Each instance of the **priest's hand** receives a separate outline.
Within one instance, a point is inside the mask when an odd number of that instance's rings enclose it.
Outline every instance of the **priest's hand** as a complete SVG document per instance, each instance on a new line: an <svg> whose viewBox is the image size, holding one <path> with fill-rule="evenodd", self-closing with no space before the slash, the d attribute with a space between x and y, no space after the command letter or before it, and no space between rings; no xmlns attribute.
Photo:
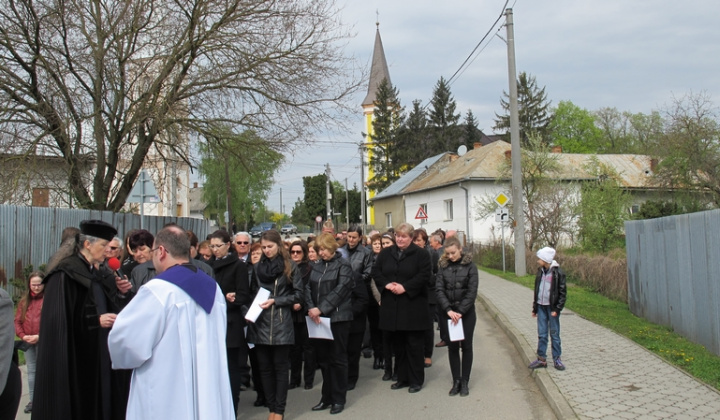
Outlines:
<svg viewBox="0 0 720 420"><path fill-rule="evenodd" d="M100 315L99 320L100 318L100 326L103 328L111 328L113 325L117 316L116 314L112 313L108 313Z"/></svg>
<svg viewBox="0 0 720 420"><path fill-rule="evenodd" d="M316 324L320 324L321 322L320 318L321 312L316 306L315 308L313 308L308 311L308 315Z"/></svg>

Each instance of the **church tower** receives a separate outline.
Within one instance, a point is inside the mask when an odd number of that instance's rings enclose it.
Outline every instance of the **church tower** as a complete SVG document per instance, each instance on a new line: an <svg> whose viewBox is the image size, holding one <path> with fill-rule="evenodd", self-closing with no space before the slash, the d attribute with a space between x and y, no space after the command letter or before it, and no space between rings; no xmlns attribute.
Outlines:
<svg viewBox="0 0 720 420"><path fill-rule="evenodd" d="M367 135L364 140L364 162L368 165L363 168L365 180L370 180L374 175L372 170L369 165L370 159L372 153L373 137L374 133L372 124L374 116L374 104L376 97L377 90L383 79L387 79L389 84L391 82L387 63L379 30L379 22L375 22L377 27L373 53L367 94L362 103L365 127L364 131ZM376 221L373 207L368 206L367 211L367 224L371 225L375 225ZM369 201L373 198L375 194L371 191L368 196Z"/></svg>

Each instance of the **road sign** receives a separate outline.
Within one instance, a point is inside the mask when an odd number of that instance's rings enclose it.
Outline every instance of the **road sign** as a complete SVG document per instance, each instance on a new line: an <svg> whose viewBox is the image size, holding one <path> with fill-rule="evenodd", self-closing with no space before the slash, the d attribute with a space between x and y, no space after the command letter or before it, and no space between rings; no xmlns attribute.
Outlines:
<svg viewBox="0 0 720 420"><path fill-rule="evenodd" d="M161 202L153 182L151 178L144 169L142 170L126 201L129 203L157 203Z"/></svg>
<svg viewBox="0 0 720 420"><path fill-rule="evenodd" d="M420 206L415 216L415 219L428 219L428 216L424 208Z"/></svg>
<svg viewBox="0 0 720 420"><path fill-rule="evenodd" d="M315 219L316 223L321 223L323 219L322 218L322 217L318 215Z"/></svg>
<svg viewBox="0 0 720 420"><path fill-rule="evenodd" d="M501 192L494 199L497 204L502 207L505 207L507 203L508 203L510 199L508 196Z"/></svg>
<svg viewBox="0 0 720 420"><path fill-rule="evenodd" d="M496 209L495 216L495 221L498 222L505 222L509 220L509 213L507 208L505 207L500 207Z"/></svg>

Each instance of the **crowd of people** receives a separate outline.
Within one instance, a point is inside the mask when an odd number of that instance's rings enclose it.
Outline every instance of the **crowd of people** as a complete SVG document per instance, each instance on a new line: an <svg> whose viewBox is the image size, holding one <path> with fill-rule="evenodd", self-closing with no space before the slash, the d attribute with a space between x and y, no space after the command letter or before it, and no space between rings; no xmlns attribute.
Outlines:
<svg viewBox="0 0 720 420"><path fill-rule="evenodd" d="M265 231L256 243L247 232L214 231L201 243L194 233L171 223L155 234L143 229L129 230L122 241L113 225L91 219L64 231L60 248L47 265L47 275L34 271L28 278L28 290L18 305L15 324L28 367L30 402L24 409L36 419L98 419L191 418L233 419L238 416L240 392L255 388L255 407L267 406L270 420L284 418L289 388L313 388L318 367L323 378L321 400L309 410L341 414L347 402L347 393L357 387L361 357L372 358L372 369L384 371L378 378L392 383L389 389L419 393L425 384L425 369L431 367L434 347L448 346L450 395L468 396L473 359L473 334L476 322L475 303L478 286L478 269L454 232L437 231L430 234L405 222L384 233L373 231L366 237L358 225L338 233L329 221L318 236L284 238L275 230ZM333 339L310 337L308 330L309 324L328 324ZM559 352L559 338L553 334L559 327L552 323L553 353ZM461 329L462 340L451 340L450 329ZM436 321L440 330L440 342L434 343ZM553 294L553 311L562 310ZM532 311L547 318L543 306ZM545 348L538 350L539 361L544 362ZM254 304L260 312L250 317Z"/></svg>

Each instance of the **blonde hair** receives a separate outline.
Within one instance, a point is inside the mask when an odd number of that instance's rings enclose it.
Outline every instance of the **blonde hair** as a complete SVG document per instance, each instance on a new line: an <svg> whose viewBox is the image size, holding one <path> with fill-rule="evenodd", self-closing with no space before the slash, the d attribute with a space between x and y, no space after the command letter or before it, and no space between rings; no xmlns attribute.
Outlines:
<svg viewBox="0 0 720 420"><path fill-rule="evenodd" d="M333 236L329 233L322 233L315 241L315 246L319 248L323 248L328 250L335 254L339 246L337 242Z"/></svg>

